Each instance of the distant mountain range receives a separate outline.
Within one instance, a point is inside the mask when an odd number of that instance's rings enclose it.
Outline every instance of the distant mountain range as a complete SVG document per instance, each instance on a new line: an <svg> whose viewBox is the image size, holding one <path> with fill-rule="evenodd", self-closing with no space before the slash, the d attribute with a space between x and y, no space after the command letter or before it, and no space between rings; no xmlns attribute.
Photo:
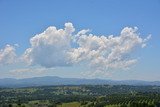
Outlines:
<svg viewBox="0 0 160 107"><path fill-rule="evenodd" d="M38 86L42 86L59 85L102 85L106 84L113 85L140 85L138 86L143 85L153 85L160 86L160 81L149 81L133 80L125 80L119 81L111 80L95 79L88 79L72 78L64 78L53 76L47 76L43 77L38 77L22 79L16 79L10 78L0 79L0 87L27 87Z"/></svg>

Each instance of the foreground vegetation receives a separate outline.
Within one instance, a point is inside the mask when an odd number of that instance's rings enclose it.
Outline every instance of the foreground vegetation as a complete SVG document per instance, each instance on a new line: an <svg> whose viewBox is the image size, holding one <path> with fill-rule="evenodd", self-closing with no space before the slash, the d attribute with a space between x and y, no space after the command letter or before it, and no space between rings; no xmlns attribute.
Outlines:
<svg viewBox="0 0 160 107"><path fill-rule="evenodd" d="M160 107L160 87L158 86L138 86L118 85L83 85L75 86L68 85L70 86L52 86L36 87L16 88L0 88L0 107Z"/></svg>

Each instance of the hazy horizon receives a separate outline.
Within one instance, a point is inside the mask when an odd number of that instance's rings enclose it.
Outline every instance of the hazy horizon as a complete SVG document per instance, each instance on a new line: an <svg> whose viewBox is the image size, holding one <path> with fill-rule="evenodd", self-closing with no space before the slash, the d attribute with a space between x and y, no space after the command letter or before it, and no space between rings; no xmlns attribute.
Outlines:
<svg viewBox="0 0 160 107"><path fill-rule="evenodd" d="M81 79L94 80L94 79L97 80L95 79L100 80L113 81L129 81L127 82L132 81L138 81L151 82L160 82L160 80L147 80L133 79L113 79L101 78L97 78L95 77L91 78L87 78L83 77L85 78L81 77L74 77L76 78L72 77L66 77L56 76L52 75L54 76L40 76L28 77L22 78L12 77L8 78L10 77L6 78L0 78L1 79L14 79L18 80L27 79L40 78L51 77L55 78L54 77L62 78L61 79L65 78L70 79Z"/></svg>

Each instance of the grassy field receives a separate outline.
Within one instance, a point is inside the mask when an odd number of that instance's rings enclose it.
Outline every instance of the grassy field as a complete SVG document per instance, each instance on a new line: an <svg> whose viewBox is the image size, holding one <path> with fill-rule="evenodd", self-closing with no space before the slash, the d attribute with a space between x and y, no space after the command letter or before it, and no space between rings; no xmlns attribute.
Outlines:
<svg viewBox="0 0 160 107"><path fill-rule="evenodd" d="M83 107L79 105L82 105L78 102L72 102L70 103L62 103L62 105L58 105L57 107Z"/></svg>

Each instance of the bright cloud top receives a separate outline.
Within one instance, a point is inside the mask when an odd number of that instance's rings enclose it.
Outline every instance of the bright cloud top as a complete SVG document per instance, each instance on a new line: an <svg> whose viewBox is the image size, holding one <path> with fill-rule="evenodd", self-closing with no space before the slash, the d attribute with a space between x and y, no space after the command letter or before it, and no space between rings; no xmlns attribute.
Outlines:
<svg viewBox="0 0 160 107"><path fill-rule="evenodd" d="M150 36L144 39L143 40L137 32L138 28L134 28L126 27L122 30L119 36L115 36L111 35L107 36L101 36L92 34L88 32L90 30L82 30L77 33L76 34L75 29L72 24L73 23L65 23L65 28L63 29L57 29L57 28L53 26L49 27L42 33L36 35L30 39L30 41L31 47L27 49L26 50L23 56L23 57L29 64L36 65L40 65L45 67L66 66L81 63L87 63L90 67L94 67L96 70L101 71L105 71L109 68L114 69L125 69L137 62L136 58L129 57L129 55L133 52L135 48L139 47L142 48L146 46L146 42L150 39ZM73 46L73 44L75 45L77 46ZM0 61L1 63L1 58Z"/></svg>
<svg viewBox="0 0 160 107"><path fill-rule="evenodd" d="M68 52L70 51L71 47L70 42L71 44L71 40L72 34L74 31L75 30L72 24L70 23L66 23L64 29L56 29L56 27L52 26L53 27L48 27L43 33L36 35L30 39L31 47L32 48L29 48L25 51L24 58L28 63L33 64L38 64L45 67L63 66L66 66L70 64L70 62L68 59Z"/></svg>

